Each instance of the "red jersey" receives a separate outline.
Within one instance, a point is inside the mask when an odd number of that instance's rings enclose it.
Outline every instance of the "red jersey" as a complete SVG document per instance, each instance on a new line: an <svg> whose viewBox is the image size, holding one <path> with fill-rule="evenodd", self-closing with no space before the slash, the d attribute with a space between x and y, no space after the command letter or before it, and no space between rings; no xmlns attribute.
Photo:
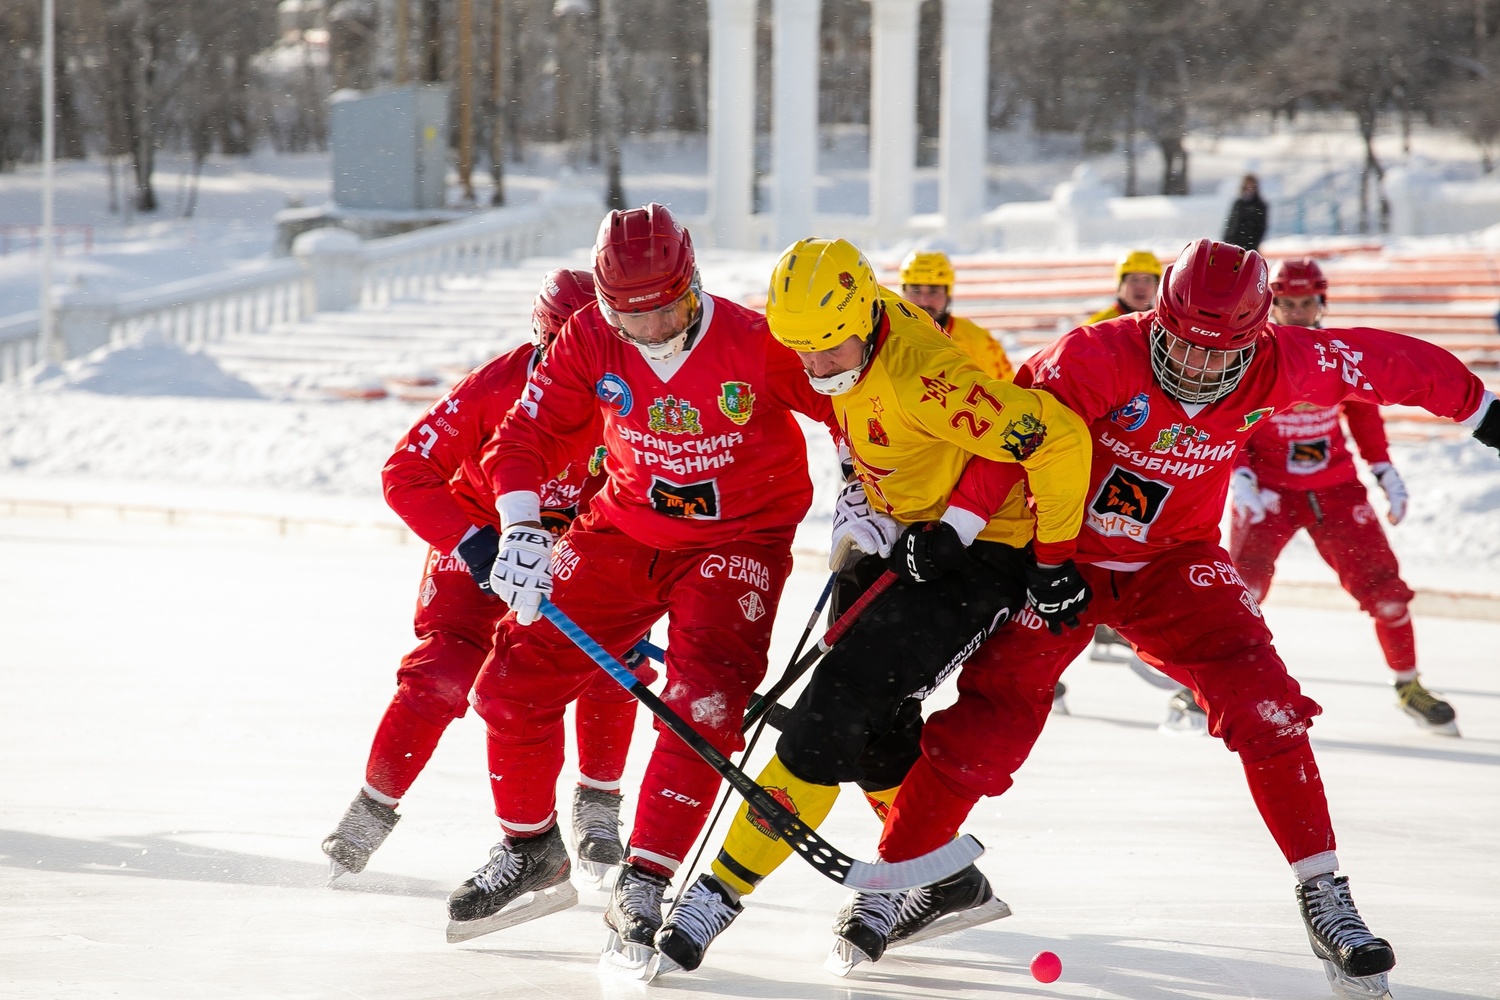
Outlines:
<svg viewBox="0 0 1500 1000"><path fill-rule="evenodd" d="M1076 559L1085 563L1143 564L1159 553L1190 542L1217 541L1228 485L1239 449L1267 418L1303 402L1333 408L1346 399L1417 406L1457 421L1473 414L1484 398L1484 386L1453 354L1424 341L1370 328L1316 329L1270 325L1257 342L1255 355L1235 392L1211 404L1181 404L1161 390L1152 373L1148 335L1155 317L1154 310L1076 329L1027 361L1017 374L1016 385L1049 390L1087 422L1095 442L1087 504ZM993 498L971 483L955 501L979 514Z"/></svg>
<svg viewBox="0 0 1500 1000"><path fill-rule="evenodd" d="M528 343L490 361L463 378L420 419L399 444L381 473L386 502L417 535L441 552L452 553L471 526L500 525L495 503L497 491L479 467L483 450L518 399L535 364L536 349ZM602 484L601 456L590 455L587 449L598 442L597 421L588 443L571 453L570 458L550 468L563 470L545 481L539 489L542 508L563 509L582 506Z"/></svg>
<svg viewBox="0 0 1500 1000"><path fill-rule="evenodd" d="M1236 465L1252 469L1262 487L1280 490L1317 490L1357 480L1357 470L1340 419L1341 415L1366 464L1389 462L1388 440L1377 405L1353 400L1331 408L1304 402L1271 416L1258 431L1250 435Z"/></svg>
<svg viewBox="0 0 1500 1000"><path fill-rule="evenodd" d="M826 424L836 436L830 399L813 390L795 353L773 340L762 315L723 298L705 294L701 330L691 348L666 362L650 362L606 325L595 303L583 308L568 321L529 380L523 399L503 425L484 458L484 470L505 492L538 490L549 468L591 444L597 420L602 417L606 484L592 503L617 527L644 545L666 549L709 547L759 529L795 526L812 503L806 440L793 415L794 410Z"/></svg>

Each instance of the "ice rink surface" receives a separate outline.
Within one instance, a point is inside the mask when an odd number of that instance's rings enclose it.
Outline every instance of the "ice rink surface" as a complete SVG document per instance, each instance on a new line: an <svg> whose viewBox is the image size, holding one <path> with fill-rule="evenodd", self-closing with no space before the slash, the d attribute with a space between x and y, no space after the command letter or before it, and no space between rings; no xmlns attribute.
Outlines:
<svg viewBox="0 0 1500 1000"><path fill-rule="evenodd" d="M1322 998L1330 995L1297 916L1290 875L1252 807L1236 759L1211 739L1159 735L1167 695L1120 667L1080 660L1066 674L1072 716L1054 717L1010 794L980 803L966 828L990 847L979 863L1015 916L891 955L842 981L821 970L842 891L793 859L761 888L697 971L645 986L600 976L603 894L584 890L579 907L456 946L444 943L445 896L479 866L498 835L486 786L481 724L471 715L455 724L401 809L404 818L367 872L327 889L320 843L360 785L365 752L410 636L421 548L343 538L280 538L150 526L0 518L0 997L141 999L304 998L565 1000L644 995L846 1000L873 998ZM1369 924L1397 948L1392 993L1401 1000L1500 995L1500 623L1417 618L1423 678L1457 707L1462 740L1421 733L1396 709L1371 628L1359 614L1271 604L1266 611L1292 670L1326 710L1313 731L1354 896ZM799 560L778 626L770 671L780 672L824 578L815 560ZM873 859L877 825L858 797L847 792L822 832L847 853ZM1062 956L1062 980L1042 986L1026 972L1031 956L1045 948ZM640 773L651 734L643 712L626 787Z"/></svg>

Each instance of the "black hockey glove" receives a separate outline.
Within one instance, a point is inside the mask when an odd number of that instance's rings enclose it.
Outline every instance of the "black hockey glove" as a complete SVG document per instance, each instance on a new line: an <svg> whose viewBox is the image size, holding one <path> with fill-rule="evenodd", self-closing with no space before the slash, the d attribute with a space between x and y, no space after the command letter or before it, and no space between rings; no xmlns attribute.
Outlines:
<svg viewBox="0 0 1500 1000"><path fill-rule="evenodd" d="M916 523L906 528L897 539L888 561L889 566L903 580L919 584L935 581L962 565L965 557L965 547L955 529L948 523L941 521Z"/></svg>
<svg viewBox="0 0 1500 1000"><path fill-rule="evenodd" d="M1075 628L1080 625L1079 615L1084 612L1092 599L1092 590L1071 559L1058 566L1044 567L1031 562L1026 569L1028 602L1053 635L1061 635L1064 626Z"/></svg>
<svg viewBox="0 0 1500 1000"><path fill-rule="evenodd" d="M1500 400L1493 400L1489 405L1480 423L1473 433L1473 437L1500 452Z"/></svg>
<svg viewBox="0 0 1500 1000"><path fill-rule="evenodd" d="M478 588L486 594L493 596L493 592L490 582L490 573L498 552L499 542L499 534L496 528L490 525L481 527L457 546L457 554L464 561Z"/></svg>

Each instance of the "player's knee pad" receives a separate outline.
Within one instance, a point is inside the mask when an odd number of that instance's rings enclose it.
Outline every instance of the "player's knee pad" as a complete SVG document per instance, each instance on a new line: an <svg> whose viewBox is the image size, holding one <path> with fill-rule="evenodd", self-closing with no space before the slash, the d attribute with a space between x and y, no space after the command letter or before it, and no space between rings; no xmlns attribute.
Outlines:
<svg viewBox="0 0 1500 1000"><path fill-rule="evenodd" d="M1391 626L1407 625L1410 621L1409 605L1403 601L1384 600L1376 603L1372 610L1373 617L1383 624Z"/></svg>
<svg viewBox="0 0 1500 1000"><path fill-rule="evenodd" d="M445 726L466 714L468 706L469 687L450 679L425 677L403 677L398 687L397 695L408 709L421 718L436 725Z"/></svg>

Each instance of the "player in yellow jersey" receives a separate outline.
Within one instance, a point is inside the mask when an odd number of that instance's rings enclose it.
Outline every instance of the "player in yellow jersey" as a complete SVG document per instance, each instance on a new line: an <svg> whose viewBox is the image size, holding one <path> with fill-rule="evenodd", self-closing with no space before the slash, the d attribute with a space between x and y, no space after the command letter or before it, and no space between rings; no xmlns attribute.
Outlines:
<svg viewBox="0 0 1500 1000"><path fill-rule="evenodd" d="M1118 260L1115 267L1116 302L1092 315L1085 323L1092 324L1115 318L1129 313L1142 311L1152 308L1163 271L1162 264L1150 250L1135 250L1127 253Z"/></svg>
<svg viewBox="0 0 1500 1000"><path fill-rule="evenodd" d="M949 258L940 251L919 251L910 252L902 262L900 269L901 295L927 312L938 327L946 333L957 347L975 361L982 370L997 378L1013 380L1014 370L1001 343L986 330L967 318L951 315L955 273Z"/></svg>
<svg viewBox="0 0 1500 1000"><path fill-rule="evenodd" d="M757 778L814 828L828 815L843 782L858 782L881 816L920 752L921 699L1028 601L1048 623L1074 623L1091 596L1069 557L1081 522L1091 449L1086 425L1048 393L1021 389L984 371L951 343L920 309L878 285L865 256L845 240L808 239L785 250L772 275L766 312L773 336L800 354L812 387L833 397L834 411L845 433L857 478L846 485L836 504L831 562L853 547L866 555L857 568L896 571L898 580L873 600L838 644L824 656L783 724L776 754ZM743 909L739 900L790 855L790 847L742 806L712 867L687 890L658 933L659 971L697 968L708 945ZM892 940L909 940L942 915L962 927L1009 913L977 868L972 867L926 890L927 910L893 930ZM1012 465L986 465L987 472L1016 473L1000 510L988 520L947 505L971 458ZM1035 517L1028 510L1019 470L1023 468L1034 498Z"/></svg>

